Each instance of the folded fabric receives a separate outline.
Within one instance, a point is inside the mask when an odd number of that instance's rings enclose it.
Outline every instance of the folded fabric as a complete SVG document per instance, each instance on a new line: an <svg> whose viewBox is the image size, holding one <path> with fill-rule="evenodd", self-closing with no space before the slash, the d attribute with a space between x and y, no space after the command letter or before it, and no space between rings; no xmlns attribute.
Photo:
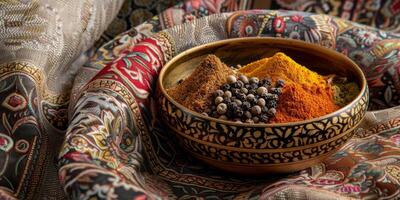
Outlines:
<svg viewBox="0 0 400 200"><path fill-rule="evenodd" d="M259 178L243 177L225 174L196 161L182 151L179 146L157 117L157 106L153 98L154 86L159 71L165 63L178 53L195 46L227 38L257 36L283 37L303 40L334 49L350 57L362 67L368 79L371 90L373 108L398 105L396 85L398 81L398 35L325 15L284 11L257 10L213 15L181 25L175 26L144 39L146 35L140 34L133 36L128 33L117 38L117 42L101 50L92 61L92 66L98 66L98 73L88 78L81 77L75 85L80 85L74 94L71 109L71 121L60 155L60 177L65 190L73 198L116 198L120 199L145 198L172 198L189 199L194 198L239 199L265 198L282 199L321 199L395 197L398 193L399 184L396 178L400 168L397 149L400 125L398 107L378 113L369 113L370 120L377 116L388 116L377 120L368 121L357 131L357 136L325 162L311 168L289 176L268 176ZM377 63L386 70L382 73L373 73ZM389 87L391 98L379 92L387 91Z"/></svg>
<svg viewBox="0 0 400 200"><path fill-rule="evenodd" d="M156 1L150 0L142 0L138 1L132 0L126 0L122 6L117 16L116 16L102 35L99 40L96 41L95 48L97 48L101 46L105 43L113 39L120 34L130 29L139 25L144 22L161 13L165 10L183 1L184 0L160 0Z"/></svg>
<svg viewBox="0 0 400 200"><path fill-rule="evenodd" d="M397 0L377 1L347 1L325 0L300 0L296 1L280 0L234 0L214 1L188 0L183 2L182 0L161 0L155 2L151 0L142 0L140 1L126 0L119 14L113 21L109 28L105 31L100 40L96 42L96 47L100 47L104 43L109 41L123 32L127 31L133 27L139 25L154 16L157 18L163 16L156 16L165 9L179 2L181 2L172 9L173 11L168 14L175 16L174 23L180 23L189 21L201 17L207 16L216 12L227 12L239 10L254 9L268 9L275 10L282 9L309 12L339 17L346 20L352 21L387 31L396 32L400 32L400 4Z"/></svg>
<svg viewBox="0 0 400 200"><path fill-rule="evenodd" d="M81 72L81 67L90 55L90 49L117 13L124 0L109 0L95 1L91 0L79 1L44 0L26 1L5 0L0 2L0 94L1 102L0 113L2 117L0 127L0 199L10 198L29 199L64 199L65 195L57 178L56 155L59 151L63 140L65 131L68 126L68 120L70 96L74 96L71 89L75 79L78 84L80 77L88 78L95 69L86 68ZM143 4L149 5L144 1L135 1L136 5Z"/></svg>
<svg viewBox="0 0 400 200"><path fill-rule="evenodd" d="M54 160L60 148L67 125L68 103L73 80L78 70L87 58L87 54L81 54L89 49L106 28L111 20L117 13L123 1L119 0L108 0L96 1L92 0L76 1L52 0L19 1L13 0L2 0L0 4L0 97L1 101L0 112L1 117L0 130L0 199L8 198L29 199L63 199L65 196L57 178L57 168Z"/></svg>
<svg viewBox="0 0 400 200"><path fill-rule="evenodd" d="M0 128L0 199L63 199L62 186L71 199L90 198L108 198L131 199L135 197L189 198L194 197L225 198L239 198L272 196L288 198L294 195L300 197L367 197L386 196L390 198L397 194L398 185L393 177L397 177L397 138L398 116L384 111L368 115L383 122L370 121L371 125L360 130L359 136L366 139L352 141L342 152L355 162L341 162L345 157L333 157L337 165L328 161L291 178L281 177L269 177L257 180L248 178L228 176L193 160L181 151L154 115L156 108L152 100L153 85L159 70L171 57L188 48L201 44L230 37L259 36L290 37L320 44L340 51L356 61L368 76L372 96L371 109L385 108L399 104L398 35L323 15L269 11L257 11L216 15L199 20L194 19L223 11L231 11L256 5L256 1L209 1L191 0L167 10L160 15L117 37L99 49L85 66L81 67L90 54L88 50L114 17L123 0L88 1L74 2L41 0L35 1L22 1L7 0L0 3L0 96L2 100L0 110L2 118ZM341 3L331 9L330 2L314 1L292 9L311 9L315 12L325 12L344 17L345 9L359 4ZM370 17L379 22L372 25L395 31L392 27L397 27L396 8L385 3L372 8L391 9L381 22L382 17ZM54 157L59 151L67 126L69 135L64 142L59 161L61 186L58 181ZM370 7L356 6L359 13L369 12ZM136 4L150 5L145 1L133 1ZM312 190L304 185L321 188L324 190ZM360 176L361 172L370 172L368 177ZM299 177L307 177L305 182L297 181ZM123 72L121 76L114 76L114 72ZM174 26L185 22L191 23L181 26ZM166 28L171 29L152 35ZM336 166L348 166L344 170ZM281 6L285 1L278 1Z"/></svg>

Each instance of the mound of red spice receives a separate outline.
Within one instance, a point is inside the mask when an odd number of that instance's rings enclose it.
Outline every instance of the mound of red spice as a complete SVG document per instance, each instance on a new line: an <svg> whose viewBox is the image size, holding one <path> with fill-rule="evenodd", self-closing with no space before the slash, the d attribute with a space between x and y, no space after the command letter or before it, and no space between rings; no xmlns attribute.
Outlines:
<svg viewBox="0 0 400 200"><path fill-rule="evenodd" d="M330 113L335 111L339 109L339 106L334 103L333 96L333 92L330 86L324 89L320 87L311 86L292 83L285 86L279 100L276 116L272 121L276 123L292 122L305 120L319 117Z"/></svg>

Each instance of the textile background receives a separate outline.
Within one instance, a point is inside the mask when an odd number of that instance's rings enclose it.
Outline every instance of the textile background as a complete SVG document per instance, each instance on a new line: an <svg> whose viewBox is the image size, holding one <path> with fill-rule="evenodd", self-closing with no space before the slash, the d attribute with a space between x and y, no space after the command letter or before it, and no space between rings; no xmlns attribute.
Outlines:
<svg viewBox="0 0 400 200"><path fill-rule="evenodd" d="M284 37L304 40L337 50L357 62L366 74L371 90L371 111L400 105L399 60L399 10L398 1L323 1L315 0L283 1L192 0L181 2L159 14L159 12L176 1L131 0L125 2L121 10L117 13L123 2L114 0L56 1L39 0L27 1L8 0L0 2L0 117L0 199L66 199L63 189L71 199L96 198L100 199L161 198L184 198L207 197L219 199L273 197L277 199L292 198L395 198L400 193L398 179L400 166L398 162L399 112L395 109L369 113L369 118L352 141L325 163L287 177L267 177L263 179L232 177L201 164L184 154L155 115L156 109L152 95L154 90L152 86L161 67L176 54L195 45L226 38L254 36ZM282 8L317 13L311 13L263 10L244 12L231 12L251 8ZM194 32L202 36L199 40L193 40L189 35Z"/></svg>

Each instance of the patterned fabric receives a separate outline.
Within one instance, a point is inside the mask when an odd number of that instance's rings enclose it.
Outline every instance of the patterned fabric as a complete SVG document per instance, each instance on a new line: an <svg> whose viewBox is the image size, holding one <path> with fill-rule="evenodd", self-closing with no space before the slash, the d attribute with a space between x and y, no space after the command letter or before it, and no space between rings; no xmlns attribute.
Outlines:
<svg viewBox="0 0 400 200"><path fill-rule="evenodd" d="M369 113L363 125L358 128L357 136L325 162L303 171L289 175L273 175L262 177L243 177L224 173L200 163L180 149L172 133L168 131L157 116L158 109L154 97L154 85L159 71L165 63L178 53L194 46L226 38L256 36L286 37L303 40L334 49L348 56L360 65L368 78L372 96L371 108L399 105L397 84L399 80L398 41L400 36L329 16L297 12L257 10L253 11L219 14L206 17L165 30L153 35L150 30L147 35L137 30L122 35L111 45L107 45L98 52L87 69L96 69L90 79L81 79L71 107L71 120L60 155L60 166L59 175L65 190L74 199L98 198L137 199L151 198L180 199L206 198L219 199L306 199L399 198L400 184L398 180L400 165L398 161L398 142L396 138L400 137L400 107L382 111ZM388 98L378 91L385 91L389 87L392 98ZM154 29L154 20L142 25ZM380 84L386 81L390 80L391 84ZM196 40L191 38L196 33ZM384 65L377 67L377 63Z"/></svg>
<svg viewBox="0 0 400 200"><path fill-rule="evenodd" d="M301 0L297 1L289 0L240 0L212 1L208 0L206 4L211 5L221 5L221 12L234 11L240 9L281 9L292 10L325 14L356 22L383 30L396 32L400 32L400 0L394 0L383 1L379 0L346 1L330 0ZM184 0L163 0L159 1L149 0L126 0L119 14L104 33L99 41L97 41L95 46L98 47L116 37L123 32L128 31L133 27L137 26L154 16L158 15L162 11ZM197 0L191 0L185 2L191 2L193 10L186 14L182 15L181 9L173 10L176 18L183 18L185 21L214 13L212 9L204 9L201 5L203 1ZM181 3L174 8L182 8L188 12L190 9L184 8L185 4Z"/></svg>
<svg viewBox="0 0 400 200"><path fill-rule="evenodd" d="M373 97L370 109L386 108L399 104L399 56L398 35L363 26L323 15L268 11L220 14L197 20L194 19L223 11L243 9L258 5L256 1L234 0L190 0L169 9L148 21L120 35L96 51L88 64L82 65L91 54L88 50L114 17L123 0L83 1L45 0L25 1L5 0L0 2L0 161L0 199L64 199L63 187L71 199L97 198L104 199L182 198L248 199L269 197L279 199L305 198L322 199L350 197L361 198L394 198L398 193L398 169L396 149L398 145L398 110L369 113L371 120L359 129L359 139L355 139L340 152L325 163L287 177L277 176L254 178L237 176L221 172L197 162L182 151L157 117L157 106L153 101L154 82L161 67L176 54L188 48L201 44L230 37L240 37L253 35L297 38L338 50L353 59L361 66L368 77ZM113 34L103 36L104 41L151 15L140 9L134 17L126 16L138 6L151 10L158 9L158 1L135 0L127 3L119 18L130 21L119 29L116 23L107 30ZM374 26L392 30L396 23L395 11L393 16L376 18ZM58 183L55 158L62 145L59 163L59 175L62 185ZM190 33L202 36L193 41ZM67 135L63 145L64 134L68 126ZM190 22L182 26L174 26L185 22ZM170 29L153 35L166 28Z"/></svg>
<svg viewBox="0 0 400 200"><path fill-rule="evenodd" d="M278 7L284 9L301 11L318 13L319 14L327 14L339 17L343 19L354 21L362 24L367 25L383 30L395 32L400 32L400 0L359 0L361 1L349 0L342 1L334 0L299 0L295 1L291 0L276 0L273 5L273 9Z"/></svg>
<svg viewBox="0 0 400 200"><path fill-rule="evenodd" d="M95 47L100 47L104 43L114 38L118 35L134 27L139 25L147 20L151 19L153 16L157 15L166 9L172 7L183 0L161 0L157 1L153 0L126 0L123 5L121 9L116 17L105 31L101 37L96 43Z"/></svg>
<svg viewBox="0 0 400 200"><path fill-rule="evenodd" d="M107 0L99 1L89 0L79 1L47 0L23 1L8 0L0 2L0 111L1 120L0 129L0 199L64 199L65 195L57 178L56 156L59 152L68 123L71 90L74 80L78 80L77 74L84 76L86 83L90 76L79 71L89 55L88 49L92 47L95 40L99 38L101 34L114 17L122 4L122 0ZM135 1L137 5L150 5L143 2Z"/></svg>
<svg viewBox="0 0 400 200"><path fill-rule="evenodd" d="M130 31L131 28L139 25L154 17L153 19L156 23L160 23L153 32L157 32L164 29L172 26L175 24L180 24L198 18L221 12L227 12L239 10L243 10L252 8L255 0L186 0L188 1L180 0L162 0L158 1L152 0L126 0L119 13L104 33L99 41L97 41L95 46L98 47L116 37L123 32ZM162 14L165 16L157 16L163 11L173 6L175 6ZM158 21L158 17L161 17L167 19ZM265 2L270 0L261 0Z"/></svg>
<svg viewBox="0 0 400 200"><path fill-rule="evenodd" d="M0 199L65 199L65 195L57 178L57 170L55 158L60 148L67 125L67 110L70 92L75 74L87 57L83 52L87 51L106 28L121 6L122 0L112 0L96 1L92 0L74 1L52 0L19 1L11 0L1 0L0 5L0 113L1 118L0 129Z"/></svg>
<svg viewBox="0 0 400 200"><path fill-rule="evenodd" d="M240 10L245 10L253 6L254 0L189 0L168 9L158 15L134 28L130 29L124 29L128 27L125 25L123 29L117 28L119 31L128 30L124 33L116 36L113 40L106 43L97 50L91 58L91 62L86 63L80 70L75 78L74 88L72 90L72 99L74 99L75 95L86 82L95 76L95 74L109 62L120 56L121 52L134 46L137 42L154 34L162 30L173 27L173 26L187 22L216 13ZM115 35L118 32L110 33L106 30L105 34Z"/></svg>

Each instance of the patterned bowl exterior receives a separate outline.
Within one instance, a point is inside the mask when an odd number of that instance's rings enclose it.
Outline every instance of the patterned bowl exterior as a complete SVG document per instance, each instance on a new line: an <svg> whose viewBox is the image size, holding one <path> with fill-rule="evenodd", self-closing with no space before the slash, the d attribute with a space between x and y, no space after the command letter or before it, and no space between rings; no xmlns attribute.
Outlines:
<svg viewBox="0 0 400 200"><path fill-rule="evenodd" d="M245 174L284 173L296 171L304 169L322 161L341 147L353 136L355 128L362 120L367 110L369 97L367 87L365 83L360 94L352 103L331 114L315 119L299 122L276 124L250 124L225 121L197 114L170 100L164 91L158 91L162 119L177 136L184 148L194 156L213 166L227 171Z"/></svg>

